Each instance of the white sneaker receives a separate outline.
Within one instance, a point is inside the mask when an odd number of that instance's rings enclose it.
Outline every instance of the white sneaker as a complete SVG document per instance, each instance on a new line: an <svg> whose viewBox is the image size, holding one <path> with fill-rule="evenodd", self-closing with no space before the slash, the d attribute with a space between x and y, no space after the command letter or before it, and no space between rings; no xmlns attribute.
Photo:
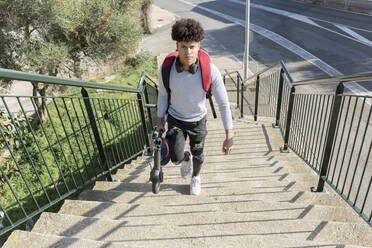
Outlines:
<svg viewBox="0 0 372 248"><path fill-rule="evenodd" d="M201 191L200 175L196 176L193 176L190 183L190 195L199 195Z"/></svg>
<svg viewBox="0 0 372 248"><path fill-rule="evenodd" d="M189 157L189 160L187 161L184 160L181 164L180 171L181 175L184 179L188 178L191 174L191 163L192 157L190 153L191 152L186 151L185 154L187 153Z"/></svg>

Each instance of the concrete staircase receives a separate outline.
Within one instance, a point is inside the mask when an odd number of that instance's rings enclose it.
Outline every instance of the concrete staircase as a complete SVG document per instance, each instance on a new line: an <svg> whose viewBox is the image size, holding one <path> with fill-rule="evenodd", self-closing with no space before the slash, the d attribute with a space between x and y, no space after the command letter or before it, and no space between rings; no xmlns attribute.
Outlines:
<svg viewBox="0 0 372 248"><path fill-rule="evenodd" d="M189 196L189 180L180 179L179 167L170 163L164 168L165 178L158 195L152 194L149 179L151 159L144 157L125 167L113 177L121 182L97 182L94 188L81 193L79 201L66 200L59 213L43 213L31 232L15 230L3 247L5 247L142 247L311 247L372 247L372 229L337 195L329 188L326 193L310 193L310 187L317 185L317 176L294 154L280 154L279 149L282 143L279 130L271 128L271 122L262 122L258 123L244 119L234 120L235 145L232 156L224 156L221 152L221 147L224 136L221 120L208 119L208 133L206 144L206 160L201 173L202 191L199 196Z"/></svg>

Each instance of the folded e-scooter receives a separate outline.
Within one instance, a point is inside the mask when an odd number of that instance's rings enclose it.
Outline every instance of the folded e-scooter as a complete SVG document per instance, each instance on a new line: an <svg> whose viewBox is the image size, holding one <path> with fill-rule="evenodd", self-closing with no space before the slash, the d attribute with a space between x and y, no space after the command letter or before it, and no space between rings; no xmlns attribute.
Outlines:
<svg viewBox="0 0 372 248"><path fill-rule="evenodd" d="M170 159L169 148L167 140L163 136L164 130L160 130L157 134L154 131L152 140L153 140L154 161L154 165L150 173L150 180L152 183L152 192L155 194L159 193L160 189L160 185L163 181L164 177L164 174L162 168L164 166L168 163Z"/></svg>

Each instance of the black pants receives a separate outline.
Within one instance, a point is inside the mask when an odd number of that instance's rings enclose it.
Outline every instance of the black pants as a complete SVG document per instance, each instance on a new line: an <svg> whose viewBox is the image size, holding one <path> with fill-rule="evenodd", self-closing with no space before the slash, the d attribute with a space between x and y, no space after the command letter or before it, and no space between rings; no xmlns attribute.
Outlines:
<svg viewBox="0 0 372 248"><path fill-rule="evenodd" d="M187 135L189 137L190 143L191 153L193 157L193 176L199 175L204 158L204 154L203 154L205 139L207 134L206 123L206 117L196 122L187 122L176 119L168 114L168 130L166 136L169 146L171 159L174 164L180 164L183 160L187 159L184 152Z"/></svg>

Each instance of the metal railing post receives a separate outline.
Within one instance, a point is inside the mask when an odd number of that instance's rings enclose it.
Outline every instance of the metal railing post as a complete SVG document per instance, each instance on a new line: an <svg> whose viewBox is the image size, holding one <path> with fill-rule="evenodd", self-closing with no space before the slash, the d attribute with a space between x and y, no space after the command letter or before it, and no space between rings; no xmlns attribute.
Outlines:
<svg viewBox="0 0 372 248"><path fill-rule="evenodd" d="M274 128L278 128L279 127L280 119L281 106L282 102L283 88L284 82L284 78L283 73L284 75L284 69L282 68L280 72L279 86L278 95L277 105L276 116L275 123L273 125Z"/></svg>
<svg viewBox="0 0 372 248"><path fill-rule="evenodd" d="M324 154L317 187L312 187L311 190L313 192L323 192L324 190L324 184L326 179L326 175L329 165L330 157L333 145L334 138L336 130L337 123L339 118L340 112L341 103L342 99L342 95L344 91L344 87L343 82L340 82L338 86L337 87L334 99L333 104L330 123L329 125L328 132L326 140Z"/></svg>
<svg viewBox="0 0 372 248"><path fill-rule="evenodd" d="M284 146L280 148L280 152L285 153L289 153L288 145L289 139L290 131L292 116L292 112L293 112L295 87L293 86L292 85L290 92L290 96L289 100L287 117L285 134L284 141Z"/></svg>
<svg viewBox="0 0 372 248"><path fill-rule="evenodd" d="M150 129L152 130L154 129L153 125L152 116L150 108L147 108L147 112L149 119L150 125ZM147 87L146 82L144 82L144 91L146 104L149 104L149 99Z"/></svg>
<svg viewBox="0 0 372 248"><path fill-rule="evenodd" d="M239 108L239 104L240 100L239 95L239 89L240 79L238 74L237 76L237 83L236 87L237 91L236 90L237 94L237 108Z"/></svg>
<svg viewBox="0 0 372 248"><path fill-rule="evenodd" d="M244 103L243 105L244 95L244 85L242 81L240 85L241 87L241 105L240 103L241 107L240 109L241 111L241 116L239 117L243 118L244 108L243 109Z"/></svg>
<svg viewBox="0 0 372 248"><path fill-rule="evenodd" d="M89 120L94 136L95 141L97 146L101 162L103 168L108 172L106 177L108 181L112 181L111 171L110 170L108 166L108 165L104 151L102 142L99 133L91 104L89 98L88 92L83 88L82 87L81 91Z"/></svg>
<svg viewBox="0 0 372 248"><path fill-rule="evenodd" d="M146 124L146 120L145 118L143 102L142 95L141 93L137 93L138 104L140 112L141 120L143 128L144 136L144 137L148 137L148 132ZM149 139L145 138L146 145L147 149L150 149L150 143Z"/></svg>
<svg viewBox="0 0 372 248"><path fill-rule="evenodd" d="M260 77L261 76L257 75L256 82L256 87L255 102L255 108L254 117L254 121L257 121L258 109L258 105L259 89L259 81Z"/></svg>

